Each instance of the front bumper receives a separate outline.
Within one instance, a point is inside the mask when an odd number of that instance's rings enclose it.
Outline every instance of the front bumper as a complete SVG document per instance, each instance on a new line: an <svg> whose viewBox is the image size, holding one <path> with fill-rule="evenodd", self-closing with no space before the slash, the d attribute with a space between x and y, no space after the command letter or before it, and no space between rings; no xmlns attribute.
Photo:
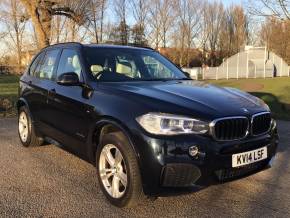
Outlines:
<svg viewBox="0 0 290 218"><path fill-rule="evenodd" d="M133 138L134 146L139 145L136 149L139 154L139 162L143 184L143 189L145 194L158 196L169 188L186 187L202 187L243 177L265 169L269 167L269 163L275 155L277 149L279 136L275 128L270 133L262 136L248 138L241 141L223 142L214 141L213 138L194 135L186 136L178 136L162 138L149 137L144 134L135 134ZM252 164L237 168L232 168L232 154L254 150L267 145L268 154L266 159ZM194 145L199 147L199 154L195 157L191 157L188 151L189 147Z"/></svg>

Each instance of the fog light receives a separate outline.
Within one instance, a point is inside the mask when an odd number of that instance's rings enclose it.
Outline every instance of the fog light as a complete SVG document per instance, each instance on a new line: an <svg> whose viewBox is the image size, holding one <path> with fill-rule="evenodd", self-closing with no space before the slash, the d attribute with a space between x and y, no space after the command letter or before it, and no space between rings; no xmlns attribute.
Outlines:
<svg viewBox="0 0 290 218"><path fill-rule="evenodd" d="M193 157L195 157L199 152L199 150L197 146L193 146L189 147L189 155Z"/></svg>

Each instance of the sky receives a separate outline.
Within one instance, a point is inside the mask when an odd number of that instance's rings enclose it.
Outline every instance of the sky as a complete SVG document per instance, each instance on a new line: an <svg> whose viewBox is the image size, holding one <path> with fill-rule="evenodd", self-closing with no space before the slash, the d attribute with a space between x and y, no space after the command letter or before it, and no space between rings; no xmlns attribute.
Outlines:
<svg viewBox="0 0 290 218"><path fill-rule="evenodd" d="M229 6L233 4L242 4L242 0L221 0L221 2L222 2L227 6Z"/></svg>

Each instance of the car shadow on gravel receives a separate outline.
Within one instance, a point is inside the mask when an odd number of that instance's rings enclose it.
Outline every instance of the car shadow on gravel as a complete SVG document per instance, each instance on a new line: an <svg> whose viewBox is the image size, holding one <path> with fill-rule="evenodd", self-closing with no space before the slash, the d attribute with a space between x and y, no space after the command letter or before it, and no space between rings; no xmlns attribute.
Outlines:
<svg viewBox="0 0 290 218"><path fill-rule="evenodd" d="M290 140L286 141L282 141L280 145L283 149L282 153L278 153L272 169L268 172L265 175L266 185L263 186L263 189L259 190L254 198L250 199L254 202L265 202L265 206L269 209L276 213L280 212L279 213L286 217L289 217L290 206L289 202L287 203L286 199L290 199L290 195L289 192L284 192L281 190L289 190L290 186L290 180L285 176L290 174L290 162L289 155L290 157L289 142ZM252 204L250 208L247 213L249 217L256 213L257 208ZM265 199L269 199L266 203ZM267 216L267 214L264 215Z"/></svg>
<svg viewBox="0 0 290 218"><path fill-rule="evenodd" d="M260 98L268 104L272 112L273 116L277 119L283 119L290 120L290 105L286 103L280 101L278 97L270 93L260 92L248 92L251 94L259 98ZM290 90L289 91L290 93Z"/></svg>

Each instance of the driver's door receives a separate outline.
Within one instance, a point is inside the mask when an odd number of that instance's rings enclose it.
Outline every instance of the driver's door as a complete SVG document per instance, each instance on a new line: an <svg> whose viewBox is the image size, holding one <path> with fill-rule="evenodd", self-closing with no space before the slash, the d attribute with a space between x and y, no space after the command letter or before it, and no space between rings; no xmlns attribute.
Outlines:
<svg viewBox="0 0 290 218"><path fill-rule="evenodd" d="M48 98L50 111L49 112L50 120L50 124L53 128L57 130L51 137L60 142L66 145L70 145L73 150L77 150L82 149L79 147L85 143L85 142L88 131L88 123L90 114L87 105L86 107L87 99L83 95L83 88L80 86L65 86L55 83L55 87L50 93ZM63 49L61 55L56 75L56 80L61 75L65 73L70 73L72 72L78 75L81 82L83 81L82 72L82 64L81 64L78 51L73 49Z"/></svg>

